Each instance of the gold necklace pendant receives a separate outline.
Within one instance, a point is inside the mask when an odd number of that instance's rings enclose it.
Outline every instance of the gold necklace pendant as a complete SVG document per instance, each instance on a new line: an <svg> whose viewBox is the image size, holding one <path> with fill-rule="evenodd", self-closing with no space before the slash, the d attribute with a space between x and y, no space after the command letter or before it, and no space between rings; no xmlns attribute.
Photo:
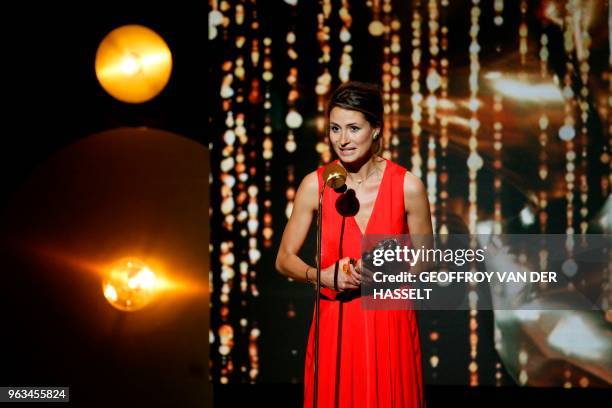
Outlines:
<svg viewBox="0 0 612 408"><path fill-rule="evenodd" d="M357 183L357 189L359 189L364 181L368 179L371 175L375 173L378 168L375 164L374 167L371 172L366 175L366 177L360 180L352 180L352 175L351 177L349 173L349 179L350 177L353 182Z"/></svg>

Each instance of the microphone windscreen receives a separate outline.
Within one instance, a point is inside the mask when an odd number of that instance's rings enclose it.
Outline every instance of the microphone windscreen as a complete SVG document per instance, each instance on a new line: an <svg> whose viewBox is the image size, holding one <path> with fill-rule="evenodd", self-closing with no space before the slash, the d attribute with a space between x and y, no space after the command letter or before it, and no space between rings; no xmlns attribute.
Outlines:
<svg viewBox="0 0 612 408"><path fill-rule="evenodd" d="M346 183L347 173L345 169L340 165L336 163L330 163L325 169L323 173L323 179L326 184L330 187L336 189L340 187Z"/></svg>

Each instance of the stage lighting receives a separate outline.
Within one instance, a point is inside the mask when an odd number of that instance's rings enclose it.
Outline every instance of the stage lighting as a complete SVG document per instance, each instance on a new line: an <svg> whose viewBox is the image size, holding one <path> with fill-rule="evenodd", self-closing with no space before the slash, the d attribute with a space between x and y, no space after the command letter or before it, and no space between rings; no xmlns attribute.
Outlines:
<svg viewBox="0 0 612 408"><path fill-rule="evenodd" d="M381 36L384 32L385 28L382 22L377 20L374 20L369 24L368 29L371 35L376 37Z"/></svg>
<svg viewBox="0 0 612 408"><path fill-rule="evenodd" d="M485 76L491 82L494 89L498 92L507 97L528 102L551 103L562 103L564 99L561 91L557 85L551 81L549 82L539 82L519 79L509 75L503 76L496 72Z"/></svg>
<svg viewBox="0 0 612 408"><path fill-rule="evenodd" d="M124 259L119 261L109 269L107 276L103 282L103 292L105 297L112 306L122 311L135 311L141 309L147 305L153 300L158 284L157 276L147 265L140 261L135 259Z"/></svg>
<svg viewBox="0 0 612 408"><path fill-rule="evenodd" d="M522 225L526 227L532 225L535 221L535 214L534 214L532 209L530 206L526 205L520 212L519 217L520 215L520 220Z"/></svg>
<svg viewBox="0 0 612 408"><path fill-rule="evenodd" d="M158 34L146 27L138 25L126 25L113 30L103 39L98 48L95 61L95 67L96 75L102 87L112 96L121 101L129 103L140 103L150 100L161 92L168 82L172 68L172 56L166 43Z"/></svg>

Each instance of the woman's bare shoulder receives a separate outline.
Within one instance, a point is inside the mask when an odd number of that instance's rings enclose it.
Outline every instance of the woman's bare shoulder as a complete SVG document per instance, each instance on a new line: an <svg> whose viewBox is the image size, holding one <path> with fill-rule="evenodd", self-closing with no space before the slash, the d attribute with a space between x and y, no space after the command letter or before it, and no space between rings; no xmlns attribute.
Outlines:
<svg viewBox="0 0 612 408"><path fill-rule="evenodd" d="M301 183L299 189L309 194L317 194L319 187L318 175L316 170L309 173L303 178Z"/></svg>
<svg viewBox="0 0 612 408"><path fill-rule="evenodd" d="M404 195L407 197L412 197L420 195L426 192L425 187L421 179L409 171L407 169L404 178Z"/></svg>
<svg viewBox="0 0 612 408"><path fill-rule="evenodd" d="M318 195L319 185L318 174L316 170L309 173L303 178L298 190L296 197L296 201L299 201L307 206L312 209L316 209L318 205Z"/></svg>
<svg viewBox="0 0 612 408"><path fill-rule="evenodd" d="M302 182L306 188L317 190L318 190L318 174L317 170L314 170L306 175L303 179Z"/></svg>

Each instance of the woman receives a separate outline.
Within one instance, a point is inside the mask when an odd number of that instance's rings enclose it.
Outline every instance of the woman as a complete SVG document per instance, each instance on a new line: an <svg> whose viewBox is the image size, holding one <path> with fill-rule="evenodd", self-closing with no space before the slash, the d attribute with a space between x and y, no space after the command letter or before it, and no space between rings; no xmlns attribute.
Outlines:
<svg viewBox="0 0 612 408"><path fill-rule="evenodd" d="M427 196L422 181L404 168L379 156L383 118L383 102L377 86L356 82L348 82L339 87L332 96L327 109L327 116L330 144L338 157L337 162L347 170L346 193L327 188L323 203L321 275L320 334L319 351L318 407L424 407L420 345L415 310L362 310L358 288L362 282L360 241L365 234L433 234ZM284 231L276 261L276 270L295 280L311 283L316 280L316 267L305 262L297 256L310 227L323 183L323 166L305 177L298 188L292 213ZM314 324L310 330L306 356L304 407L313 407Z"/></svg>

